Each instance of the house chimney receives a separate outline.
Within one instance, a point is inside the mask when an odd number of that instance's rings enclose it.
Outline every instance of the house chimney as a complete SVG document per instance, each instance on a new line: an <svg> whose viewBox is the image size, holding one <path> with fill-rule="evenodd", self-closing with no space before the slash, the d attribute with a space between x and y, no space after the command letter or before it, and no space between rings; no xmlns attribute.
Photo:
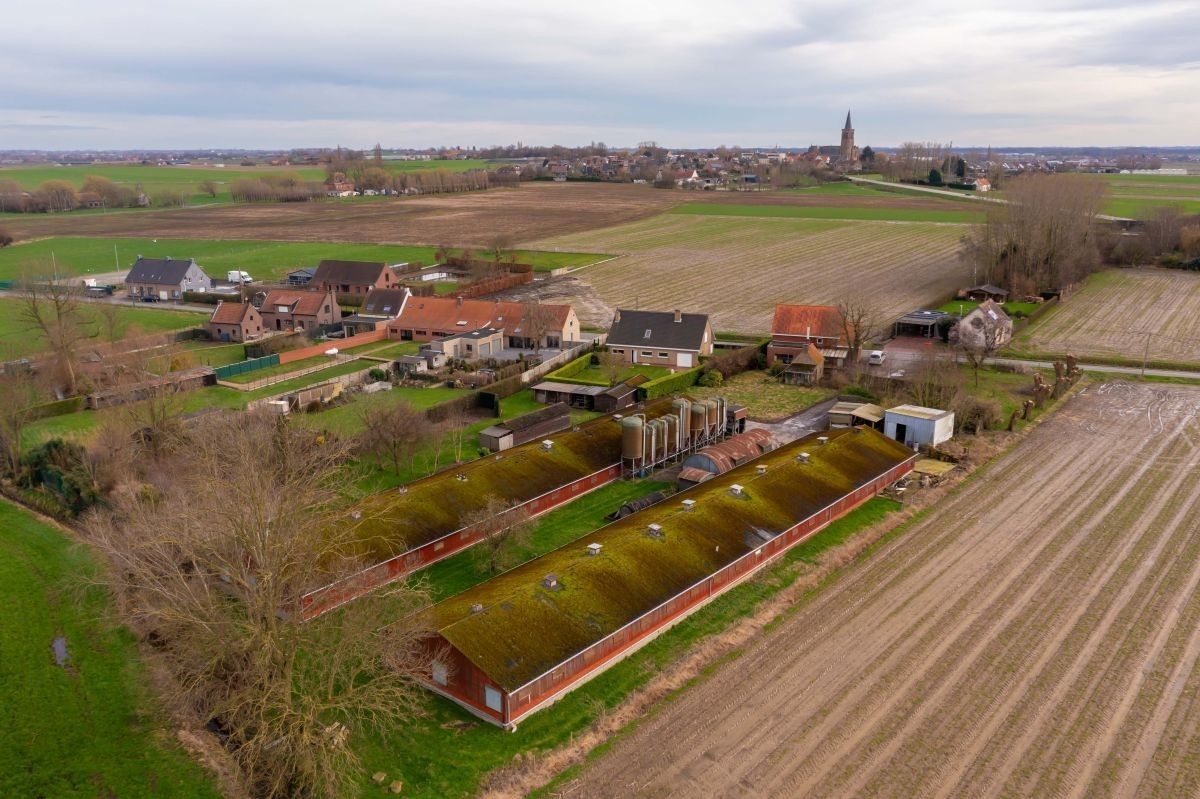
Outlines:
<svg viewBox="0 0 1200 799"><path fill-rule="evenodd" d="M743 487L739 484L734 484L730 486L730 493L734 496L742 496L743 492Z"/></svg>
<svg viewBox="0 0 1200 799"><path fill-rule="evenodd" d="M616 323L620 322L620 310L619 308L615 311L614 315L613 322Z"/></svg>
<svg viewBox="0 0 1200 799"><path fill-rule="evenodd" d="M690 511L694 508L695 504L695 500L691 499L685 499L681 502L685 511Z"/></svg>
<svg viewBox="0 0 1200 799"><path fill-rule="evenodd" d="M681 312L679 309L674 309L674 323L681 323L682 319Z"/></svg>
<svg viewBox="0 0 1200 799"><path fill-rule="evenodd" d="M559 586L557 575L553 573L551 573L544 576L542 582L542 586L550 590L557 590Z"/></svg>
<svg viewBox="0 0 1200 799"><path fill-rule="evenodd" d="M594 556L599 555L602 548L602 545L598 543L591 543L587 545L587 551L590 556Z"/></svg>

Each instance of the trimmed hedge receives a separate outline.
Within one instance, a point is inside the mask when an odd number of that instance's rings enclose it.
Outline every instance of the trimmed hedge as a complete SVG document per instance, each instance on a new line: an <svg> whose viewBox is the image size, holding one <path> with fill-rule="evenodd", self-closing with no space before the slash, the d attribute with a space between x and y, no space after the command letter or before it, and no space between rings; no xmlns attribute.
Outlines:
<svg viewBox="0 0 1200 799"><path fill-rule="evenodd" d="M638 400L644 400L654 399L674 393L693 386L706 368L702 365L675 374L662 377L647 382L638 387Z"/></svg>
<svg viewBox="0 0 1200 799"><path fill-rule="evenodd" d="M84 408L85 398L81 396L74 396L62 400L54 401L32 406L27 409L27 418L30 422L42 419L64 415L79 411Z"/></svg>
<svg viewBox="0 0 1200 799"><path fill-rule="evenodd" d="M578 358L577 358L546 374L542 379L550 381L560 381L564 379L573 377L589 367L591 363L592 353L588 353Z"/></svg>

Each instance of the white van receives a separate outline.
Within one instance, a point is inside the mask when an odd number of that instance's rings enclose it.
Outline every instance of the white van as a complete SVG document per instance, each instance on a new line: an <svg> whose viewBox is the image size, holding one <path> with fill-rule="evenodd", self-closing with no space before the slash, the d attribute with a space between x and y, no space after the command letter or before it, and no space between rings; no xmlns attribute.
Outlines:
<svg viewBox="0 0 1200 799"><path fill-rule="evenodd" d="M227 272L227 282L234 283L250 283L254 281L246 271L231 270Z"/></svg>
<svg viewBox="0 0 1200 799"><path fill-rule="evenodd" d="M869 353L868 360L869 365L881 365L885 362L886 354L883 350L874 350Z"/></svg>

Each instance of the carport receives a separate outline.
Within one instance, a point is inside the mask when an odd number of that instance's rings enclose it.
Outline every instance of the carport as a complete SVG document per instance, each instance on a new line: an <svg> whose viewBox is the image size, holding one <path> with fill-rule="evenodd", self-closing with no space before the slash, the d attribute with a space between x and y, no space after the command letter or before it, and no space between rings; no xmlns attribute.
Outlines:
<svg viewBox="0 0 1200 799"><path fill-rule="evenodd" d="M893 336L897 337L907 335L934 339L937 335L937 327L939 323L950 318L951 314L938 310L918 309L902 316L893 324Z"/></svg>

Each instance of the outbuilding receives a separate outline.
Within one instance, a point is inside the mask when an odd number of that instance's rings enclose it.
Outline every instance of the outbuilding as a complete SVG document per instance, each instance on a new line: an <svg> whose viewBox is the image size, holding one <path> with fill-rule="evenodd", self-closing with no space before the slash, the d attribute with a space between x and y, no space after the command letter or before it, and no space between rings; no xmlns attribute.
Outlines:
<svg viewBox="0 0 1200 799"><path fill-rule="evenodd" d="M952 438L954 430L954 412L913 405L902 405L887 410L884 415L884 431L886 436L903 443L908 446L923 445L935 446Z"/></svg>
<svg viewBox="0 0 1200 799"><path fill-rule="evenodd" d="M502 451L538 439L542 439L551 434L565 429L570 426L569 408L564 403L556 403L486 428L479 433L480 446L495 452Z"/></svg>

